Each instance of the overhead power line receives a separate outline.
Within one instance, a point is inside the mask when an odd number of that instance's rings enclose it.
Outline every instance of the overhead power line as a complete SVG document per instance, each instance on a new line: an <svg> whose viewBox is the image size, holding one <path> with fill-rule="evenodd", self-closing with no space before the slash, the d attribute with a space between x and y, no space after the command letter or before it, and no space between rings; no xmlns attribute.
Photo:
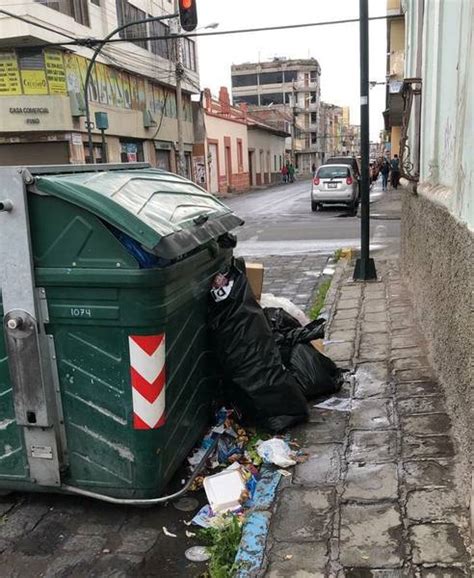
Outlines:
<svg viewBox="0 0 474 578"><path fill-rule="evenodd" d="M244 34L251 33L295 29L345 24L358 23L359 18L346 19L294 24L288 24L275 26L228 30L219 30L207 32L196 32L181 34L172 34L164 36L157 36L149 35L140 37L126 38L112 38L107 41L107 44L121 42L156 40L168 40L178 38L192 38L201 37L201 38L226 35ZM91 38L82 38L65 42L51 43L46 42L35 46L31 45L32 48L41 48L53 46L65 46L74 45L92 47L97 44L102 43L103 39ZM32 25L37 26L67 37L72 38L64 33L45 27L27 19L5 11L0 9L0 12L6 13L10 16L24 21ZM368 18L372 21L385 20L393 18L393 16L385 15Z"/></svg>
<svg viewBox="0 0 474 578"><path fill-rule="evenodd" d="M28 19L24 17L10 12L0 8L0 12L8 16L37 27L45 30L59 35L68 38L73 41L76 41L76 37L65 33L58 30Z"/></svg>

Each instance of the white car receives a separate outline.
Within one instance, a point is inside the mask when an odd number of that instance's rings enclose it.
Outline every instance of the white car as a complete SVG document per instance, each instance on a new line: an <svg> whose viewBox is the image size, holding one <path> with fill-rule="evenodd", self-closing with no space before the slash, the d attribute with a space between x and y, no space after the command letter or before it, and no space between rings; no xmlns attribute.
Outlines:
<svg viewBox="0 0 474 578"><path fill-rule="evenodd" d="M346 164L331 164L320 166L315 175L312 182L311 199L311 207L312 211L318 211L323 204L343 204L347 206L352 214L356 214L359 200L359 186L357 178L354 174L352 168Z"/></svg>

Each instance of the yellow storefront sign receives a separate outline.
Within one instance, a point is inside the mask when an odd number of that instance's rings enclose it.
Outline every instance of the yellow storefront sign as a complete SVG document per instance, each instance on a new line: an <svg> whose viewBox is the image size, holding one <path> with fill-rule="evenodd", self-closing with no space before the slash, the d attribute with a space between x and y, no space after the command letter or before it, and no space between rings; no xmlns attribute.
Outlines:
<svg viewBox="0 0 474 578"><path fill-rule="evenodd" d="M64 67L62 52L55 50L44 50L44 58L46 74L49 88L49 94L54 95L66 95L67 93L65 68Z"/></svg>
<svg viewBox="0 0 474 578"><path fill-rule="evenodd" d="M45 70L22 70L21 75L23 90L24 95L44 95L48 94L48 87L47 83Z"/></svg>
<svg viewBox="0 0 474 578"><path fill-rule="evenodd" d="M16 55L14 50L0 51L0 96L8 96L21 95L22 93L20 77Z"/></svg>

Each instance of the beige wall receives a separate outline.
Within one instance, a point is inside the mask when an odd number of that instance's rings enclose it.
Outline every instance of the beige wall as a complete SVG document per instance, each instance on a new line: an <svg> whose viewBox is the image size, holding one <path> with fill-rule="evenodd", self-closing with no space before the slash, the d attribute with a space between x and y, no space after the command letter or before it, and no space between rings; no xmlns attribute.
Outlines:
<svg viewBox="0 0 474 578"><path fill-rule="evenodd" d="M218 140L219 170L219 175L222 176L226 175L225 152L224 137L229 137L231 142L231 160L233 173L248 172L248 156L247 152L248 148L247 129L247 125L240 123L231 121L227 119L214 117L206 114L205 117L206 135L207 139ZM237 139L242 139L242 159L243 163L241 167L238 166Z"/></svg>
<svg viewBox="0 0 474 578"><path fill-rule="evenodd" d="M6 97L4 96L0 98L0 133L11 132L33 132L56 131L66 131L73 130L73 121L70 108L69 97L65 96L12 96ZM31 110L36 108L41 110L41 112L35 112ZM23 112L12 112L20 110Z"/></svg>
<svg viewBox="0 0 474 578"><path fill-rule="evenodd" d="M264 130L254 129L249 129L248 136L248 145L249 149L255 149L255 169L257 173L274 173L280 171L280 158L283 163L285 160L285 137L278 136ZM260 161L261 157L260 153L263 149L263 153L264 162L262 167ZM270 167L267 162L268 154L270 155ZM276 155L276 170L274 163Z"/></svg>

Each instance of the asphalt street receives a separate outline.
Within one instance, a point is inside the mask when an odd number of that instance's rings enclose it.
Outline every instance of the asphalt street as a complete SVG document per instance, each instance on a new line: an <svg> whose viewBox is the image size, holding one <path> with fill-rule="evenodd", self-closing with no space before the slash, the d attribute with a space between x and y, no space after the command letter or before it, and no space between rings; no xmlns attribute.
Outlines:
<svg viewBox="0 0 474 578"><path fill-rule="evenodd" d="M311 181L307 180L289 184L279 185L260 191L225 199L225 203L245 220L245 225L237 231L239 241L236 253L243 256L256 257L275 255L330 254L340 247L360 248L360 218L356 216L349 216L347 209L342 206L324 207L322 211L312 213L310 203ZM397 252L400 234L400 225L398 220L379 218L371 223L371 250L375 256L383 254L387 256ZM382 192L380 182L374 184L371 194L371 203L374 208L384 196L392 194Z"/></svg>

